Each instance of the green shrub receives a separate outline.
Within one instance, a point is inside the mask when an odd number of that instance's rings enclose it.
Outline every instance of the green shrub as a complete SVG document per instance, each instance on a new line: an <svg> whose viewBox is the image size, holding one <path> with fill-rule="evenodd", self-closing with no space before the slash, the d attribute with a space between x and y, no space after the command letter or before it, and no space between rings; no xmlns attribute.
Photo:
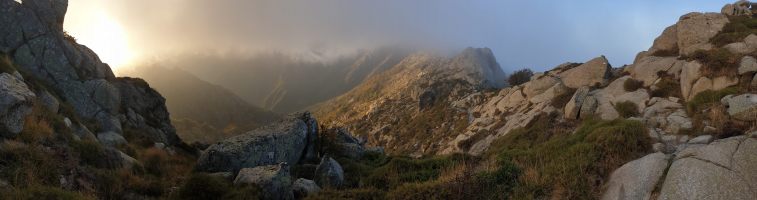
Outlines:
<svg viewBox="0 0 757 200"><path fill-rule="evenodd" d="M652 53L651 56L660 57L675 57L679 56L679 49L677 48L673 48L675 49L665 50L658 50Z"/></svg>
<svg viewBox="0 0 757 200"><path fill-rule="evenodd" d="M656 89L651 91L650 96L653 97L659 97L663 98L672 97L676 97L680 98L682 97L681 92L680 93L681 89L680 83L672 79L666 78L662 78L659 82L655 84L656 88Z"/></svg>
<svg viewBox="0 0 757 200"><path fill-rule="evenodd" d="M606 121L594 120L587 120L573 133L547 134L550 136L530 136L534 135L545 135L548 129L542 128L523 128L515 130L493 142L490 153L504 157L509 157L522 171L512 195L512 199L597 199L602 191L602 181L607 179L611 172L618 167L627 162L647 154L650 147L650 142L644 125L639 121L621 120ZM551 125L547 123L539 126Z"/></svg>
<svg viewBox="0 0 757 200"><path fill-rule="evenodd" d="M628 92L633 92L641 88L643 88L644 84L644 82L639 80L636 80L632 78L628 78L624 83L624 90Z"/></svg>
<svg viewBox="0 0 757 200"><path fill-rule="evenodd" d="M629 101L625 101L623 102L619 102L614 105L615 108L621 117L626 118L637 116L639 115L638 106L634 103Z"/></svg>
<svg viewBox="0 0 757 200"><path fill-rule="evenodd" d="M101 166L102 161L105 154L105 149L99 142L92 140L82 140L78 141L72 140L70 143L71 148L78 154L81 162L83 164L94 166Z"/></svg>
<svg viewBox="0 0 757 200"><path fill-rule="evenodd" d="M715 48L717 49L705 50L700 50L696 51L691 55L689 56L688 60L696 60L703 64L703 66L700 70L703 75L710 78L721 76L736 76L740 60L742 56L732 53L726 49L722 48Z"/></svg>
<svg viewBox="0 0 757 200"><path fill-rule="evenodd" d="M508 77L508 82L510 86L516 86L527 82L531 80L530 79L534 74L532 70L528 69L523 69L516 71Z"/></svg>
<svg viewBox="0 0 757 200"><path fill-rule="evenodd" d="M460 154L453 154L455 155L433 157L424 159L416 159L401 157L392 158L387 164L375 169L366 179L366 184L381 189L387 189L394 188L404 183L421 182L433 180L439 177L443 169L465 162L466 159L473 159L468 156Z"/></svg>
<svg viewBox="0 0 757 200"><path fill-rule="evenodd" d="M688 113L693 114L697 113L710 107L714 105L719 104L721 99L726 96L732 94L736 94L739 92L738 88L733 87L729 87L718 91L708 90L701 92L696 95L690 100L687 103L687 107Z"/></svg>
<svg viewBox="0 0 757 200"><path fill-rule="evenodd" d="M730 16L729 19L729 23L724 26L720 33L719 33L709 40L710 42L718 47L721 46L736 42L741 42L746 37L751 34L757 34L757 19L751 17L745 16Z"/></svg>
<svg viewBox="0 0 757 200"><path fill-rule="evenodd" d="M503 154L498 157L498 168L491 172L487 171L481 172L475 175L475 183L479 188L476 194L480 195L479 197L491 197L495 199L508 199L514 188L517 187L518 181L517 181L522 172L520 168L518 168L516 164L511 161L511 158ZM487 198L480 198L485 199Z"/></svg>

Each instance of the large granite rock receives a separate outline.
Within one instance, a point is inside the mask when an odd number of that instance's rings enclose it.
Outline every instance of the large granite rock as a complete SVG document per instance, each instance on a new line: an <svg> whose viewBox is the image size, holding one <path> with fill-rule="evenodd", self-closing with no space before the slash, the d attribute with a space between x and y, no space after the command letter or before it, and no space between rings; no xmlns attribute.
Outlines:
<svg viewBox="0 0 757 200"><path fill-rule="evenodd" d="M608 78L610 74L611 67L608 60L604 56L600 56L589 61L583 64L573 68L567 70L559 74L559 76L562 81L567 87L574 88L578 88L584 86L594 86L598 84L602 85L606 83Z"/></svg>
<svg viewBox="0 0 757 200"><path fill-rule="evenodd" d="M341 155L351 159L358 160L365 154L365 148L361 142L345 129L339 128L337 132L335 140L331 141L337 147L340 154Z"/></svg>
<svg viewBox="0 0 757 200"><path fill-rule="evenodd" d="M682 96L687 100L692 98L691 92L693 86L698 79L702 76L700 70L702 66L698 61L694 61L692 62L687 62L683 67L680 76L680 81Z"/></svg>
<svg viewBox="0 0 757 200"><path fill-rule="evenodd" d="M172 145L178 144L181 141L175 133L175 129L170 122L169 114L165 105L165 100L158 92L151 88L144 80L135 78L119 78L113 81L114 86L119 92L121 101L119 107L126 113L120 114L123 119L123 125L131 129L137 130L146 137L151 139L152 141ZM113 124L119 124L114 122Z"/></svg>
<svg viewBox="0 0 757 200"><path fill-rule="evenodd" d="M659 199L672 200L681 199L757 199L757 187L753 184L757 182L757 158L753 155L757 155L757 139L742 137L734 137L716 141L708 145L700 146L692 146L679 153L670 167L659 195Z"/></svg>
<svg viewBox="0 0 757 200"><path fill-rule="evenodd" d="M576 90L576 91L564 108L564 117L568 119L576 119L578 118L580 113L579 112L582 105L588 94L590 89L588 86L584 86Z"/></svg>
<svg viewBox="0 0 757 200"><path fill-rule="evenodd" d="M606 191L602 196L602 200L650 199L653 191L658 182L664 174L665 171L668 166L669 156L662 153L654 153L625 164L613 172L608 182Z"/></svg>
<svg viewBox="0 0 757 200"><path fill-rule="evenodd" d="M285 119L268 125L235 137L230 138L212 145L203 152L199 158L196 166L196 170L208 172L225 172L223 171L235 172L243 168L249 168L258 166L269 165L285 162L292 164L297 164L307 154L309 138L311 136L317 135L317 124L307 124L316 122L308 113L300 113L289 116Z"/></svg>
<svg viewBox="0 0 757 200"><path fill-rule="evenodd" d="M738 74L741 75L751 72L756 72L757 70L757 59L753 58L755 57L748 56L746 56L742 58L738 69Z"/></svg>
<svg viewBox="0 0 757 200"><path fill-rule="evenodd" d="M292 180L289 171L289 167L287 163L279 163L281 164L260 166L249 168L244 168L240 170L234 181L234 185L249 184L253 184L261 188L263 192L262 195L264 199L294 199L292 191Z"/></svg>
<svg viewBox="0 0 757 200"><path fill-rule="evenodd" d="M305 198L305 197L319 192L322 189L312 180L305 179L301 178L298 178L294 183L292 187L295 199L301 199Z"/></svg>
<svg viewBox="0 0 757 200"><path fill-rule="evenodd" d="M730 116L736 119L746 121L752 121L757 120L757 94L744 94L736 96L729 95L720 100L727 106L727 111Z"/></svg>
<svg viewBox="0 0 757 200"><path fill-rule="evenodd" d="M660 51L666 51L671 52L675 51L677 54L678 48L677 28L675 24L666 28L660 36L655 39L653 45L648 51L649 52L654 53Z"/></svg>
<svg viewBox="0 0 757 200"><path fill-rule="evenodd" d="M751 10L751 2L750 2L746 0L740 0L733 4L727 4L721 9L721 13L725 15L736 16L750 16L754 13Z"/></svg>
<svg viewBox="0 0 757 200"><path fill-rule="evenodd" d="M341 166L337 161L332 158L328 156L324 156L316 169L314 181L320 186L326 188L339 188L343 184L344 180L344 172Z"/></svg>
<svg viewBox="0 0 757 200"><path fill-rule="evenodd" d="M560 80L554 77L550 76L543 76L543 77L530 81L524 84L522 92L526 97L530 98L543 93L547 90L551 88L560 82Z"/></svg>
<svg viewBox="0 0 757 200"><path fill-rule="evenodd" d="M649 56L651 57L642 58L638 63L634 64L630 73L633 78L644 82L644 86L651 86L659 79L658 74L659 71L664 71L666 72L673 67L673 65L677 62L677 58L673 57L659 57Z"/></svg>
<svg viewBox="0 0 757 200"><path fill-rule="evenodd" d="M708 41L722 30L722 29L729 21L725 15L717 13L702 13L694 12L682 16L677 24L677 33L679 52L680 55L689 55L698 50L710 50L713 46Z"/></svg>
<svg viewBox="0 0 757 200"><path fill-rule="evenodd" d="M36 96L23 81L12 75L7 73L2 73L0 76L0 137L12 138L21 132L24 126L25 117L31 112L33 103Z"/></svg>

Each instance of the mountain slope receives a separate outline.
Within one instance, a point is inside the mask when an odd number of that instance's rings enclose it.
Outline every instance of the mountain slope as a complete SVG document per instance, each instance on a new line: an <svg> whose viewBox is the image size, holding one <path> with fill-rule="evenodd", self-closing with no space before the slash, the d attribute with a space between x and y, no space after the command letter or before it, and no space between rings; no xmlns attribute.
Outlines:
<svg viewBox="0 0 757 200"><path fill-rule="evenodd" d="M468 114L466 110L454 107L453 102L471 93L483 90L496 88L504 85L504 74L488 48L480 49L468 48L455 57L447 58L425 53L417 53L407 57L398 64L383 72L375 74L346 94L318 105L314 108L314 112L325 124L348 127L351 131L367 138L370 145L385 146L389 152L405 154L429 154L440 150L438 144L453 139L468 123Z"/></svg>
<svg viewBox="0 0 757 200"><path fill-rule="evenodd" d="M251 105L223 87L208 83L181 69L152 66L135 69L133 73L128 74L143 78L164 95L168 109L172 115L172 119L177 128L177 132L182 139L188 142L200 141L205 142L213 142L254 128L268 123L278 118L276 114ZM201 129L196 127L203 127L203 124L208 124Z"/></svg>

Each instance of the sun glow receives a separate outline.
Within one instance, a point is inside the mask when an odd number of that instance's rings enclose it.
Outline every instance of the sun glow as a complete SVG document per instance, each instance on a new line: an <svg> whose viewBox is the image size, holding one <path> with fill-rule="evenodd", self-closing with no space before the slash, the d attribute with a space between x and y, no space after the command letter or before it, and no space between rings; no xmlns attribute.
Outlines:
<svg viewBox="0 0 757 200"><path fill-rule="evenodd" d="M67 21L66 29L71 35L75 37L78 43L85 45L93 50L103 62L109 64L113 71L117 72L119 68L129 64L132 60L134 55L129 46L127 34L119 23L111 18L103 12L92 13L89 17L82 17L75 21Z"/></svg>

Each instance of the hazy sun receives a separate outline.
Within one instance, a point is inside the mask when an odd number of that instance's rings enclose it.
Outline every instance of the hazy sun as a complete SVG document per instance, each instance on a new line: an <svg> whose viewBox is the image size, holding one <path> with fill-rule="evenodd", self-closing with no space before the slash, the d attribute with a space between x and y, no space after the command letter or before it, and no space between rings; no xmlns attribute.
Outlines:
<svg viewBox="0 0 757 200"><path fill-rule="evenodd" d="M114 72L129 63L133 58L133 53L130 49L128 43L128 38L122 26L104 13L100 12L91 14L91 16L78 18L76 22L67 19L67 24L66 29L70 34L76 38L78 43L85 45L93 50L99 57L102 61L110 65Z"/></svg>

